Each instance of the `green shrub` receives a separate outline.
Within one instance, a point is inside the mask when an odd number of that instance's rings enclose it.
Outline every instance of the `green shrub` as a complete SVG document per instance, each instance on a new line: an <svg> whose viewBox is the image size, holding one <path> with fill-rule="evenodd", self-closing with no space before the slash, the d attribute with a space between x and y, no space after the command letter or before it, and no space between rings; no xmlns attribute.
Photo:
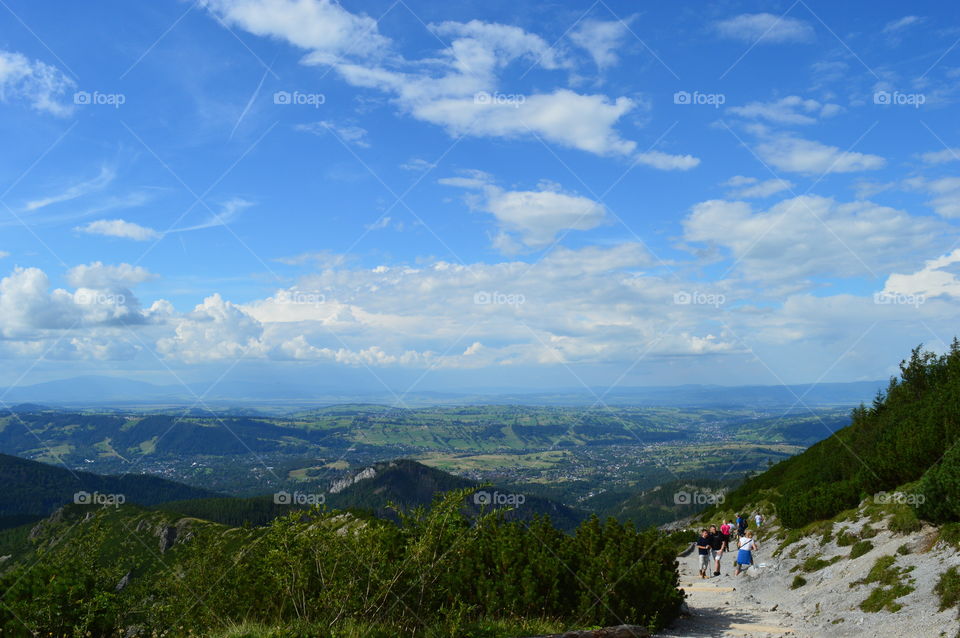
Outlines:
<svg viewBox="0 0 960 638"><path fill-rule="evenodd" d="M809 557L800 565L800 569L807 573L809 573L820 570L837 562L841 557L838 556L827 560L822 559L819 555Z"/></svg>
<svg viewBox="0 0 960 638"><path fill-rule="evenodd" d="M960 523L950 523L941 525L938 540L946 543L960 549Z"/></svg>
<svg viewBox="0 0 960 638"><path fill-rule="evenodd" d="M870 541L862 540L854 544L851 549L849 556L850 559L856 559L868 553L873 549L873 545Z"/></svg>
<svg viewBox="0 0 960 638"><path fill-rule="evenodd" d="M794 578L791 585L791 589L797 589L807 584L807 580L798 574Z"/></svg>
<svg viewBox="0 0 960 638"><path fill-rule="evenodd" d="M876 537L879 532L868 524L865 524L861 529L859 535L861 539L868 539Z"/></svg>
<svg viewBox="0 0 960 638"><path fill-rule="evenodd" d="M960 602L960 570L955 566L949 569L941 575L933 591L939 596L940 604L940 612L955 606Z"/></svg>
<svg viewBox="0 0 960 638"><path fill-rule="evenodd" d="M902 544L902 545L898 547L897 552L898 555L909 555L911 552L910 547L906 544Z"/></svg>
<svg viewBox="0 0 960 638"><path fill-rule="evenodd" d="M859 606L862 611L873 613L878 612L884 609L891 612L896 612L902 609L902 605L896 602L896 599L906 595L914 591L914 587L901 583L890 587L876 587L870 594Z"/></svg>
<svg viewBox="0 0 960 638"><path fill-rule="evenodd" d="M858 537L857 536L846 531L843 530L837 535L836 542L838 546L843 547L852 545L858 541Z"/></svg>
<svg viewBox="0 0 960 638"><path fill-rule="evenodd" d="M898 505L890 519L889 526L890 531L899 534L907 534L921 530L922 524L913 508L905 505Z"/></svg>

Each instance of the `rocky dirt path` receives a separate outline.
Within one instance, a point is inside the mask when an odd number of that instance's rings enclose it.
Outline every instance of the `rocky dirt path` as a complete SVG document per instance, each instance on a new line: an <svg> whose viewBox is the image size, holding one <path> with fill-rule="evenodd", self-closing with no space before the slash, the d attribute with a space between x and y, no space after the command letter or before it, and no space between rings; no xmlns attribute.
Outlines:
<svg viewBox="0 0 960 638"><path fill-rule="evenodd" d="M688 614L680 618L671 628L657 635L663 638L691 638L808 636L813 634L803 633L793 626L801 620L779 610L777 601L763 598L762 592L747 593L756 578L763 572L764 567L755 567L740 576L734 576L733 556L729 554L722 561L721 576L702 580L697 572L696 555L680 556L680 585L687 593ZM757 563L764 562L761 554Z"/></svg>

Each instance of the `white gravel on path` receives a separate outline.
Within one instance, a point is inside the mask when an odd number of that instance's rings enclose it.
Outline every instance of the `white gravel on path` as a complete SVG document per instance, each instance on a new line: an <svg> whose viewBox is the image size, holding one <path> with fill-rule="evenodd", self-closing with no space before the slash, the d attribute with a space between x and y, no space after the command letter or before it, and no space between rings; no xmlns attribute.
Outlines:
<svg viewBox="0 0 960 638"><path fill-rule="evenodd" d="M659 636L667 638L795 636L799 638L822 637L884 636L908 638L955 638L960 632L957 609L938 612L938 598L933 589L942 573L952 566L960 564L960 555L955 548L935 542L937 529L928 527L909 535L894 534L886 530L886 522L870 523L880 533L872 540L874 549L857 559L849 559L850 546L838 547L835 540L821 546L821 536L806 537L785 549L780 557L772 557L779 543L774 539L761 540L754 567L739 576L734 576L734 552L726 553L721 564L721 576L701 580L695 553L680 558L680 587L686 590L689 615L685 615ZM865 613L858 606L877 585L850 585L867 575L877 558L887 555L897 556L895 566L915 568L907 575L916 590L896 600L904 607L896 612ZM812 573L790 572L792 567L816 554L827 560L835 556L843 556L834 564ZM835 523L834 535L843 527L855 532L870 520L864 518L855 522ZM790 587L797 573L806 577L807 584L796 589ZM911 554L901 555L896 552L904 543L910 547ZM794 548L799 548L794 558L788 558Z"/></svg>

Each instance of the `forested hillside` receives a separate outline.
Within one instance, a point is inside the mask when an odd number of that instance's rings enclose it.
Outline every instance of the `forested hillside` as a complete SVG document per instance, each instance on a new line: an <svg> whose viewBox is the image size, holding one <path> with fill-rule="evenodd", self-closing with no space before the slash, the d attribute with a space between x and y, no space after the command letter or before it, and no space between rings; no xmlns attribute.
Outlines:
<svg viewBox="0 0 960 638"><path fill-rule="evenodd" d="M122 494L126 501L148 506L168 501L219 496L216 493L147 475L103 476L86 472L73 472L67 469L6 455L0 454L0 520L0 529L8 528L49 515L57 507L72 502L78 492L110 494Z"/></svg>
<svg viewBox="0 0 960 638"><path fill-rule="evenodd" d="M937 355L918 347L900 364L900 377L891 379L887 390L878 394L870 406L862 405L852 411L852 424L811 447L805 452L781 462L769 470L748 480L728 496L725 509L736 509L765 500L773 503L783 524L796 528L815 520L830 518L841 511L855 506L867 496L917 483L911 487L916 497L911 500L919 516L932 522L960 521L960 358L960 343L955 339L945 354Z"/></svg>

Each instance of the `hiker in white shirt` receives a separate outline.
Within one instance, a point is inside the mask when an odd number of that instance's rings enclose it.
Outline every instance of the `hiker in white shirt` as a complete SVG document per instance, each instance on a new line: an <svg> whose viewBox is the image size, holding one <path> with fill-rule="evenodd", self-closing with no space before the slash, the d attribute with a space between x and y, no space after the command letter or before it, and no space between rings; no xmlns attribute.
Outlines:
<svg viewBox="0 0 960 638"><path fill-rule="evenodd" d="M742 571L746 571L753 563L753 551L758 549L758 545L753 538L754 534L752 530L748 530L745 536L738 539L738 553L736 562L737 566L735 575L739 575Z"/></svg>

